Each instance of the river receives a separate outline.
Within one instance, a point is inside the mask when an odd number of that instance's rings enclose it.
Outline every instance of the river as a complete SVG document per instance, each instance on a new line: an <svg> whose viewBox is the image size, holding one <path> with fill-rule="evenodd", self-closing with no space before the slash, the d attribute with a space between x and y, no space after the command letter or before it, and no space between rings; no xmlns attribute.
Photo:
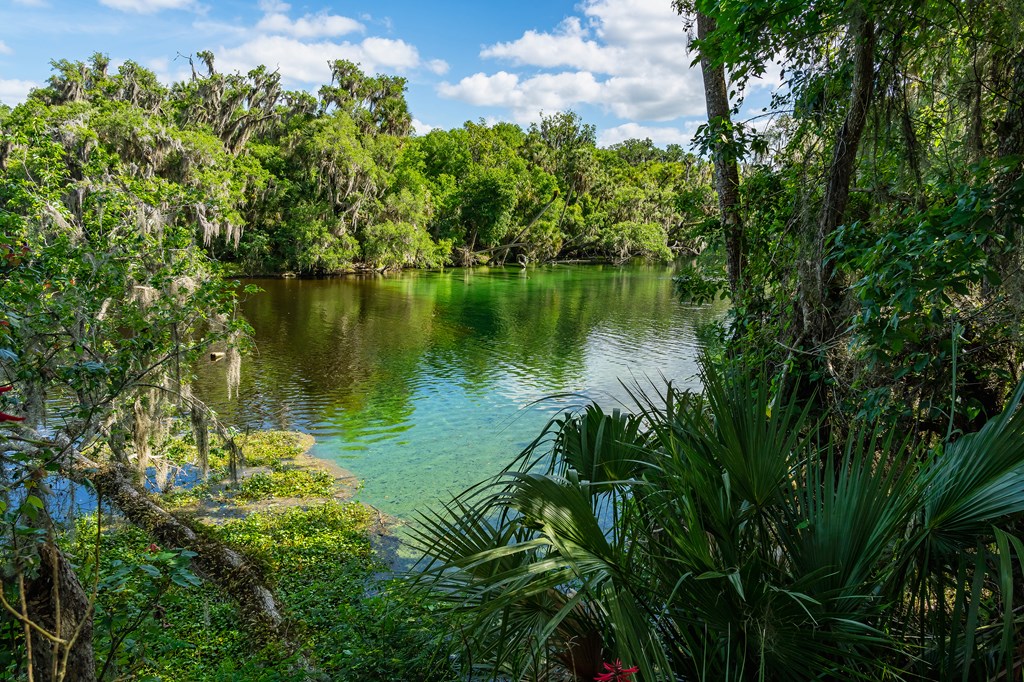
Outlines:
<svg viewBox="0 0 1024 682"><path fill-rule="evenodd" d="M357 498L401 519L497 472L531 441L550 418L591 398L610 408L628 400L620 381L696 386L697 327L723 315L723 306L688 307L672 297L671 266L567 266L535 268L479 268L314 280L272 279L251 281L264 290L243 300L240 311L253 327L255 348L243 361L238 387L229 387L225 362L203 365L196 390L229 423L242 428L298 429L316 436L313 455L340 464L364 481Z"/></svg>

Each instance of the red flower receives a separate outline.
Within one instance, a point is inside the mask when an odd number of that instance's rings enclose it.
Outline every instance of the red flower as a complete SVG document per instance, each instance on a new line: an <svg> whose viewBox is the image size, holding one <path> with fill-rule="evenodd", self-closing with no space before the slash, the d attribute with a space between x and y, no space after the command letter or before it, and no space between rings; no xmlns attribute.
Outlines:
<svg viewBox="0 0 1024 682"><path fill-rule="evenodd" d="M151 553L153 553L161 551L160 547L154 543L150 543L147 549Z"/></svg>
<svg viewBox="0 0 1024 682"><path fill-rule="evenodd" d="M25 417L19 417L12 415L6 413L0 412L0 422L17 422L24 421ZM9 392L12 388L11 384L6 386L0 386L0 393Z"/></svg>
<svg viewBox="0 0 1024 682"><path fill-rule="evenodd" d="M606 662L602 664L606 672L599 674L594 678L596 682L630 682L630 678L638 671L638 667L623 668L622 661L618 659L613 663Z"/></svg>

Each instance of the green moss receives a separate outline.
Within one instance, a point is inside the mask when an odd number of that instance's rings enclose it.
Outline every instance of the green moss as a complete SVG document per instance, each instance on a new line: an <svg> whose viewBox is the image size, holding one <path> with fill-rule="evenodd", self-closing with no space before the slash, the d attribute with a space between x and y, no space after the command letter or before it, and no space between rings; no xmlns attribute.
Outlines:
<svg viewBox="0 0 1024 682"><path fill-rule="evenodd" d="M287 497L300 498L327 497L333 493L335 481L333 477L325 472L314 469L299 469L294 468L262 473L257 473L243 480L239 485L235 494L236 499L248 501Z"/></svg>
<svg viewBox="0 0 1024 682"><path fill-rule="evenodd" d="M329 566L347 562L362 565L368 570L373 569L372 552L367 532L375 517L370 509L358 503L329 502L306 509L295 508L276 513L253 513L245 518L225 524L220 530L220 537L233 545L262 560L272 573L294 574L318 566Z"/></svg>
<svg viewBox="0 0 1024 682"><path fill-rule="evenodd" d="M293 459L309 450L313 443L313 438L307 434L288 431L259 431L237 436L236 441L240 447L248 466L271 466L283 460Z"/></svg>
<svg viewBox="0 0 1024 682"><path fill-rule="evenodd" d="M314 439L307 434L289 431L258 431L236 436L234 441L241 449L247 465L253 467L274 466L302 455L312 447ZM191 432L186 434L168 439L161 450L161 454L179 466L198 465L198 452ZM216 436L211 436L208 464L214 478L218 478L226 474L230 460L230 453L223 440Z"/></svg>

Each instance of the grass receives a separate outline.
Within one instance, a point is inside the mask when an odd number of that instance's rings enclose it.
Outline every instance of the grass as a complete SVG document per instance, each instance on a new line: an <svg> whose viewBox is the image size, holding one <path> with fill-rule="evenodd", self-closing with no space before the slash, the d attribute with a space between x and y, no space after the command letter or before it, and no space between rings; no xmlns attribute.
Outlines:
<svg viewBox="0 0 1024 682"><path fill-rule="evenodd" d="M134 621L139 623L113 654L107 677L192 682L297 680L445 681L457 679L447 656L445 637L452 625L441 622L430 604L408 594L401 583L375 578L381 568L370 543L370 531L377 515L361 504L330 501L306 509L294 508L274 513L259 513L206 530L255 559L264 568L287 611L303 656L292 655L273 644L255 646L253 634L241 629L233 606L211 585L170 578L188 567L176 551L153 547L145 533L128 525L113 525L102 534L95 652L100 665L111 655L111 646ZM68 552L87 578L92 575L96 536L96 516L79 519L75 533L65 539Z"/></svg>

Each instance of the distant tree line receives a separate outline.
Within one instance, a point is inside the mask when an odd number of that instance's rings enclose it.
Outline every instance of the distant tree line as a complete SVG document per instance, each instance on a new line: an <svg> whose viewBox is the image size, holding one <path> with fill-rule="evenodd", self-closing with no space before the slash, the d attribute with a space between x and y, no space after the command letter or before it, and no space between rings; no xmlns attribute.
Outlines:
<svg viewBox="0 0 1024 682"><path fill-rule="evenodd" d="M183 213L210 254L249 274L291 271L303 274L330 274L361 268L386 269L515 262L522 264L565 259L670 259L675 251L700 249L699 229L714 211L710 163L674 145L660 150L648 138L597 148L594 128L572 112L546 115L526 129L510 123L467 122L462 128L414 136L403 77L365 75L354 62L331 61L331 82L314 93L284 90L279 73L261 66L245 74L217 72L213 53L200 51L190 62L192 77L166 87L152 72L129 60L111 74L107 57L97 53L88 62L56 60L47 86L36 90L13 111L0 108L0 120L9 155L12 143L55 143L65 147L74 194L80 195L97 175L123 172L185 189Z"/></svg>

